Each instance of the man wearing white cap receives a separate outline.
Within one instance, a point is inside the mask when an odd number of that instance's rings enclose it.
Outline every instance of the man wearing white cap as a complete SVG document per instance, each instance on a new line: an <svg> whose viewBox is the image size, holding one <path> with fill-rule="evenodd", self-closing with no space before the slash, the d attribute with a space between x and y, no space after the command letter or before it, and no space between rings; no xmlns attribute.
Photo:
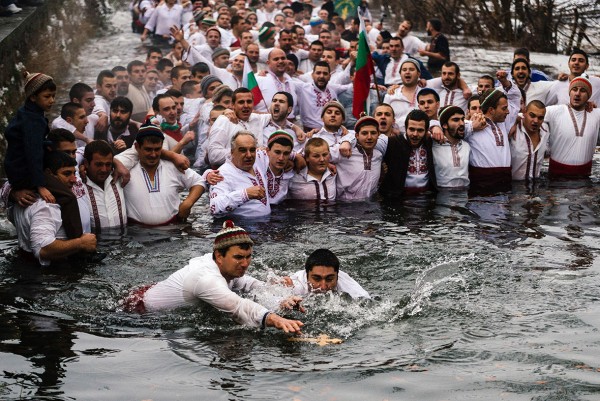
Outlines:
<svg viewBox="0 0 600 401"><path fill-rule="evenodd" d="M185 306L194 306L204 302L229 315L238 323L253 327L274 327L287 333L301 333L302 321L286 319L251 300L240 297L238 293L247 293L261 286L262 282L249 276L245 275L251 262L254 242L243 228L235 226L230 219L223 224L223 228L216 236L213 247L213 252L191 259L185 267L170 275L167 279L153 285L143 287L133 292L126 301L126 309L139 312L167 310ZM298 296L291 296L280 303L282 308L298 308L303 311L300 305L302 298Z"/></svg>

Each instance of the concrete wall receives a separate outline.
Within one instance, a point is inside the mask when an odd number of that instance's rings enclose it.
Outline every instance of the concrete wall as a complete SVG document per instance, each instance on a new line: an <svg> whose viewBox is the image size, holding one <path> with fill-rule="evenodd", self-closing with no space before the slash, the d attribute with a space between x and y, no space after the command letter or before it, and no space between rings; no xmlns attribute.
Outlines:
<svg viewBox="0 0 600 401"><path fill-rule="evenodd" d="M46 0L44 5L34 8L25 8L23 12L12 17L5 19L0 30L0 177L4 177L3 163L6 146L4 131L8 122L16 110L24 102L22 69L26 68L30 72L42 72L52 76L61 87L58 81L68 73L70 66L76 63L82 45L86 43L99 26L103 24L107 9L106 0Z"/></svg>

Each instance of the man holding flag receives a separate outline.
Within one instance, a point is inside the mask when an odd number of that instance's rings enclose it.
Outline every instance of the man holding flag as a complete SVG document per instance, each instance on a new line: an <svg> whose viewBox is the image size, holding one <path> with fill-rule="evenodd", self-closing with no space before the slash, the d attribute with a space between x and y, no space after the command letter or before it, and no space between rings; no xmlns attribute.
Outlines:
<svg viewBox="0 0 600 401"><path fill-rule="evenodd" d="M355 62L354 93L353 102L353 114L358 120L363 112L369 114L368 106L369 102L369 96L372 76L374 79L374 66L368 41L366 29L364 21L360 18L359 40L358 47L358 53Z"/></svg>

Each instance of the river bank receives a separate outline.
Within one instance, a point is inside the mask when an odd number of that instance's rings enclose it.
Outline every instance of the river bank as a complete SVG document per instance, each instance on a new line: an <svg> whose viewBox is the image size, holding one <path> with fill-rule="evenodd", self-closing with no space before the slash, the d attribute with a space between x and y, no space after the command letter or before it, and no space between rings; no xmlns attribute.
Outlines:
<svg viewBox="0 0 600 401"><path fill-rule="evenodd" d="M47 0L39 7L24 7L22 12L9 17L0 17L0 177L4 177L3 162L6 145L4 131L10 119L16 110L24 102L22 71L26 69L31 72L43 72L53 77L58 84L68 75L72 65L76 64L82 48L106 25L106 17L110 15L108 3L104 0L85 1L81 0Z"/></svg>

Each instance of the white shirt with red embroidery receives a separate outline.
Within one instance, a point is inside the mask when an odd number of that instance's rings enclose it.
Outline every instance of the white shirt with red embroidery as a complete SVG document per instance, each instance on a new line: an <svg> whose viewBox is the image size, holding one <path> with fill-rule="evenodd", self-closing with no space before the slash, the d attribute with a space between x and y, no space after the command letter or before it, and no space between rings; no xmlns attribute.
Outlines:
<svg viewBox="0 0 600 401"><path fill-rule="evenodd" d="M298 95L297 102L303 125L306 127L315 128L320 127L324 124L321 115L323 108L327 102L338 99L338 94L351 88L353 84L345 85L328 84L324 91L317 88L314 82L308 83L297 81L297 91Z"/></svg>
<svg viewBox="0 0 600 401"><path fill-rule="evenodd" d="M594 153L597 142L600 129L600 109L593 109L591 113L584 110L578 111L574 110L568 105L562 105L550 106L546 108L546 113L544 121L548 128L549 132L549 142L551 159L563 164L576 166L585 164L591 161Z"/></svg>
<svg viewBox="0 0 600 401"><path fill-rule="evenodd" d="M308 174L308 168L306 167L298 173L295 174L291 181L289 191L289 198L292 199L315 200L322 201L334 201L336 197L336 183L335 176L332 175L329 169L326 170L320 180Z"/></svg>
<svg viewBox="0 0 600 401"><path fill-rule="evenodd" d="M429 182L429 177L427 153L426 148L422 145L417 148L411 148L409 156L409 162L405 184L405 188L426 188Z"/></svg>
<svg viewBox="0 0 600 401"><path fill-rule="evenodd" d="M255 167L264 174L266 181L266 189L268 193L271 205L280 203L287 198L290 181L294 175L294 171L290 170L286 172L284 170L280 175L276 175L269 166L269 158L266 150L260 148L256 153Z"/></svg>
<svg viewBox="0 0 600 401"><path fill-rule="evenodd" d="M540 177L540 172L544 159L545 153L547 148L549 132L543 127L540 130L540 139L538 144L534 148L531 138L522 125L519 122L514 138L510 138L512 177L513 180L522 180L536 178Z"/></svg>
<svg viewBox="0 0 600 401"><path fill-rule="evenodd" d="M181 202L179 194L181 188L189 189L194 186L201 185L206 189L207 185L201 176L190 168L183 173L179 171L172 162L161 160L155 173L153 183L145 170L138 162L130 171L130 181L124 189L127 217L141 223L149 225L160 225L168 222L179 213L179 207Z"/></svg>
<svg viewBox="0 0 600 401"><path fill-rule="evenodd" d="M443 188L464 188L468 187L470 183L468 170L469 166L470 147L467 142L461 140L454 144L447 142L440 144L434 141L432 148L433 157L435 169L437 186Z"/></svg>
<svg viewBox="0 0 600 401"><path fill-rule="evenodd" d="M475 167L484 168L489 168L510 167L511 163L510 144L509 145L508 133L514 124L520 108L521 93L514 83L506 93L508 98L509 113L504 122L496 123L486 118L487 126L481 130L475 131L468 129L465 125L465 139L469 144L471 148L470 165Z"/></svg>
<svg viewBox="0 0 600 401"><path fill-rule="evenodd" d="M253 167L253 171L254 175L238 168L229 159L219 168L219 172L223 176L223 180L216 184L210 187L210 211L213 216L223 216L227 215L248 217L249 218L263 216L271 214L269 191L267 189L267 180L264 174L259 168ZM254 186L262 186L265 190L265 197L261 199L249 199L246 189Z"/></svg>
<svg viewBox="0 0 600 401"><path fill-rule="evenodd" d="M441 78L434 78L427 81L427 87L434 89L438 94L440 98L440 108L451 105L458 106L466 112L468 107L467 99L464 98L462 89L458 88L450 89L443 85Z"/></svg>
<svg viewBox="0 0 600 401"><path fill-rule="evenodd" d="M337 171L336 178L336 195L338 200L357 200L368 199L377 192L383 158L383 153L377 149L373 149L372 154L368 155L358 142L352 145L352 153L350 158L343 157L337 152L332 152L332 163L336 164Z"/></svg>
<svg viewBox="0 0 600 401"><path fill-rule="evenodd" d="M397 61L391 58L385 69L385 85L398 84L402 83L400 71L400 65L410 56L403 54Z"/></svg>
<svg viewBox="0 0 600 401"><path fill-rule="evenodd" d="M102 188L90 179L84 184L84 188L90 202L91 222L93 228L108 228L119 227L123 228L127 223L127 213L124 192L120 182L115 182L110 175L105 181Z"/></svg>

